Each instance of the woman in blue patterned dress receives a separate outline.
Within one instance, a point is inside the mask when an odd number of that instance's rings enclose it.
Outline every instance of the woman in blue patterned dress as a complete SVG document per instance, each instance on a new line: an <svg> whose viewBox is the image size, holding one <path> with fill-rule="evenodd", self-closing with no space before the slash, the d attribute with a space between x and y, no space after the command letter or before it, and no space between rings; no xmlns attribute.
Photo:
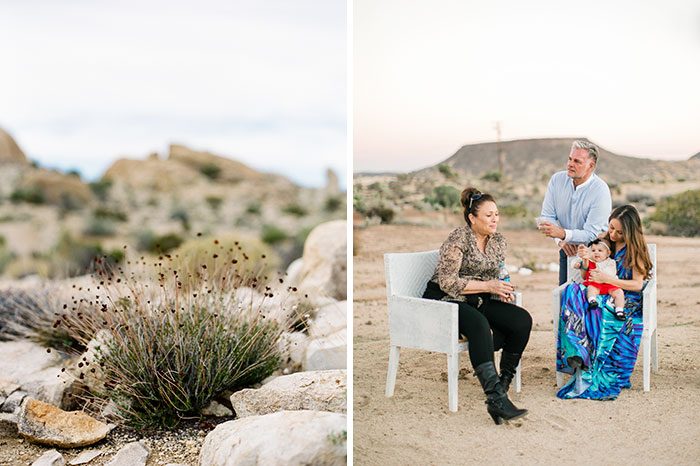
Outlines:
<svg viewBox="0 0 700 466"><path fill-rule="evenodd" d="M636 208L630 204L615 208L609 218L608 232L604 234L614 245L613 257L617 264L617 277L596 270L591 272L591 281L614 285L623 289L625 297L625 319L621 321L615 318L614 308L608 302L608 295L598 296L598 307L590 307L586 299L585 286L574 283L567 286L562 295L557 344L557 371L575 375L556 393L559 398L583 398L603 400L616 399L621 389L630 387L629 380L633 370L639 347L643 328L642 319L642 290L646 279L650 278L652 265L642 231L642 224Z"/></svg>

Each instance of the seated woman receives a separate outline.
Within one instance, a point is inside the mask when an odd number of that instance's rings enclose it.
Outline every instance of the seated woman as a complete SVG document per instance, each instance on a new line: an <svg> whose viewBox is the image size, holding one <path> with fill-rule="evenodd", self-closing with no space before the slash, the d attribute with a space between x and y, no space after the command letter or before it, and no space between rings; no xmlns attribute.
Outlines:
<svg viewBox="0 0 700 466"><path fill-rule="evenodd" d="M568 285L562 295L557 344L557 370L576 375L556 393L559 398L581 398L605 400L615 399L623 388L628 388L639 348L643 328L642 317L642 291L645 279L649 279L652 265L642 230L641 220L635 206L625 205L615 209L609 217L608 232L602 235L613 243L613 257L617 265L617 276L595 270L591 271L590 281L620 287L624 292L625 302L624 317L621 321L616 318L609 302L599 297L597 306L588 306L585 286L575 283Z"/></svg>
<svg viewBox="0 0 700 466"><path fill-rule="evenodd" d="M504 237L496 232L499 216L496 204L492 196L469 186L461 194L461 200L467 225L455 229L442 244L435 273L428 283L424 298L456 302L459 306L459 331L468 338L470 360L487 398L487 410L496 424L524 416L528 410L516 408L506 395L522 354L528 342L533 320L527 311L509 302L513 300L514 288L509 282L498 280L499 266L504 263L507 245ZM503 352L500 365L500 379L494 364L494 350L502 348ZM499 296L502 300L491 298L491 294Z"/></svg>

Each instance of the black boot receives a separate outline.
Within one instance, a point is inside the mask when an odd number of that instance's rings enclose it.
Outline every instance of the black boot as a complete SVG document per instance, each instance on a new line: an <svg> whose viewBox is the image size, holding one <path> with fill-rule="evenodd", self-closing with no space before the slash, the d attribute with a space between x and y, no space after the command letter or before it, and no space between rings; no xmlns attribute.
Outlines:
<svg viewBox="0 0 700 466"><path fill-rule="evenodd" d="M520 354L506 352L505 350L501 353L500 368L500 383L505 393L507 393L512 380L516 373L516 370L520 360L521 356Z"/></svg>
<svg viewBox="0 0 700 466"><path fill-rule="evenodd" d="M529 412L524 409L519 409L512 404L501 386L500 381L493 362L489 361L481 364L475 368L475 374L478 378L487 397L487 410L496 424L500 425L504 419L507 421L516 419L521 417Z"/></svg>

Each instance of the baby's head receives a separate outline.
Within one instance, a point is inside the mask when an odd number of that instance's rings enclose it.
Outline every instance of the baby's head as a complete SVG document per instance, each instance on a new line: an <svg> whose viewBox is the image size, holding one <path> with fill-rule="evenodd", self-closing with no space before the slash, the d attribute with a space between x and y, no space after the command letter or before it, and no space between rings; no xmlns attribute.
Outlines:
<svg viewBox="0 0 700 466"><path fill-rule="evenodd" d="M600 262L606 259L610 256L611 252L611 245L610 241L605 238L598 238L589 243L589 248L590 246L592 260L596 262Z"/></svg>

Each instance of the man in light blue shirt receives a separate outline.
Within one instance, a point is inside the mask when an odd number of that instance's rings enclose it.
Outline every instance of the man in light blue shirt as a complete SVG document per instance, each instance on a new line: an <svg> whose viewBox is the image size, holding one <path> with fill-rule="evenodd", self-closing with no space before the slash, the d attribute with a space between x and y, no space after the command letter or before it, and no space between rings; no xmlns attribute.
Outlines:
<svg viewBox="0 0 700 466"><path fill-rule="evenodd" d="M591 241L608 228L608 220L611 210L611 197L608 185L594 173L598 155L598 148L589 141L574 141L568 160L566 171L555 173L550 179L542 206L541 215L543 222L537 226L545 235L554 239L560 249L559 284L566 282L567 264L567 257L576 255L577 246Z"/></svg>

